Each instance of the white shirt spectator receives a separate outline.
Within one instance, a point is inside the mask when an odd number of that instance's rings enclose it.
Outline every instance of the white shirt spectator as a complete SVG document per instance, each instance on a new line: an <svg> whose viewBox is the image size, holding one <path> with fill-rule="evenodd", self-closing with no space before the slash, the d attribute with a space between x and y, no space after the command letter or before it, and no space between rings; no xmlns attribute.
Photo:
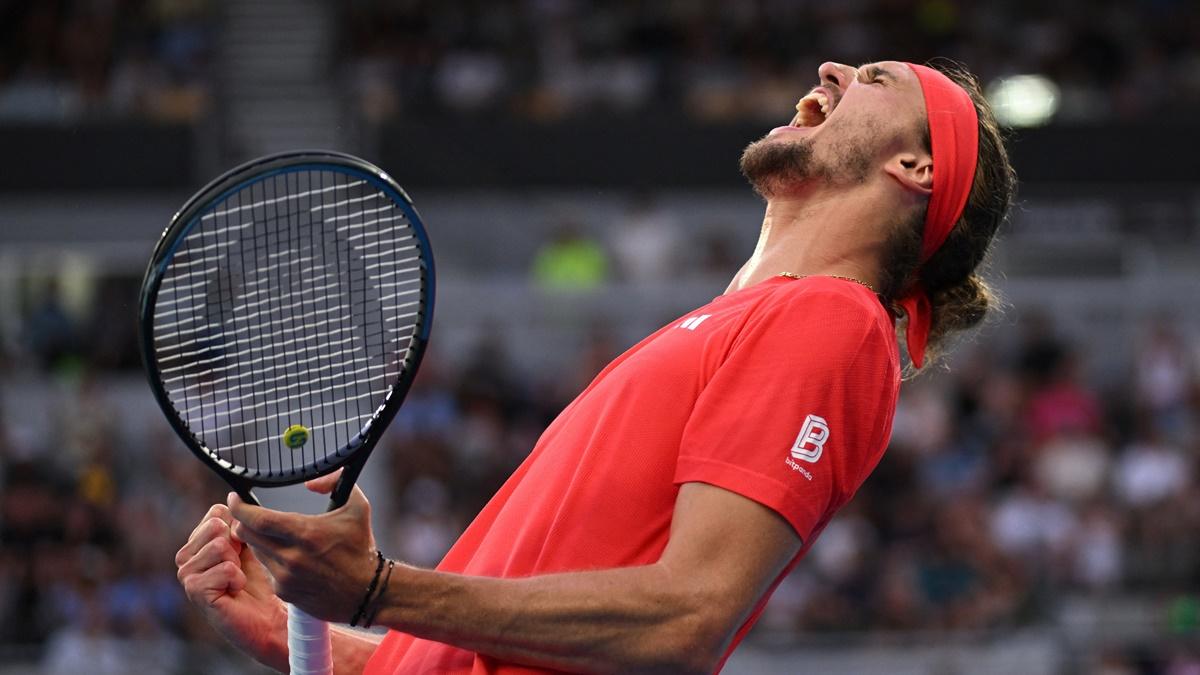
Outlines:
<svg viewBox="0 0 1200 675"><path fill-rule="evenodd" d="M1113 477L1113 489L1125 504L1138 507L1154 504L1178 493L1186 487L1191 470L1190 461L1174 447L1152 443L1135 443L1123 451L1117 462Z"/></svg>
<svg viewBox="0 0 1200 675"><path fill-rule="evenodd" d="M1055 555L1062 550L1077 525L1076 517L1066 506L1043 495L1037 494L1027 488L1018 488L1003 497L992 513L991 526L993 536L998 546L1008 553L1023 557L1037 559Z"/></svg>

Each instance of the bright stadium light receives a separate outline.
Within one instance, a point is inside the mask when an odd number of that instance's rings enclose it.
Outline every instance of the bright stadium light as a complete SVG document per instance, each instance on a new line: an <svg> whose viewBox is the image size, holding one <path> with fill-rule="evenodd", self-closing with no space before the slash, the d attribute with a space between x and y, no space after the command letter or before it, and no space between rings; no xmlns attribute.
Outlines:
<svg viewBox="0 0 1200 675"><path fill-rule="evenodd" d="M1060 102L1059 89L1051 80L1041 75L1016 75L995 80L987 89L986 94L999 124L1011 127L1027 127L1040 126L1049 122L1057 110Z"/></svg>

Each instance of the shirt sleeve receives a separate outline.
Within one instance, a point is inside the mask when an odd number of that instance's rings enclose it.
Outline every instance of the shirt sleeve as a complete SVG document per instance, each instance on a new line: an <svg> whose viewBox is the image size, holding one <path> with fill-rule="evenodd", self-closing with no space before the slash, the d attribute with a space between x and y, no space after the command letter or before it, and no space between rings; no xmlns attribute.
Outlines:
<svg viewBox="0 0 1200 675"><path fill-rule="evenodd" d="M816 289L779 293L754 309L731 344L728 353L702 391L684 429L674 483L702 482L738 493L780 513L806 544L836 510L847 502L879 460L890 435L900 377L898 357L890 324L862 300L843 291Z"/></svg>

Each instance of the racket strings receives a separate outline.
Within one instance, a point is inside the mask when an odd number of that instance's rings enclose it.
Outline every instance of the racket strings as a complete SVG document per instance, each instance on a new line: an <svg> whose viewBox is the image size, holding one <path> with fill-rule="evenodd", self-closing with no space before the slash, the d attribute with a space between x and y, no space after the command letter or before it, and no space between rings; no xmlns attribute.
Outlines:
<svg viewBox="0 0 1200 675"><path fill-rule="evenodd" d="M163 277L155 307L153 341L164 387L181 418L204 446L228 467L264 478L314 474L340 454L348 452L407 366L422 317L420 309L425 288L420 251L410 222L388 196L367 182L335 171L294 171L266 178L237 191L205 214L182 241ZM284 445L280 434L297 423L309 432L308 444L294 450Z"/></svg>

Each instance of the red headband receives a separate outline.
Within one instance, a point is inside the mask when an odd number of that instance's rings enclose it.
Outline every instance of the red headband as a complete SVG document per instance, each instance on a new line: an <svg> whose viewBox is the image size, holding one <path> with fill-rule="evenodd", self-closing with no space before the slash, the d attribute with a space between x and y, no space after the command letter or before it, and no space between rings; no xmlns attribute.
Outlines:
<svg viewBox="0 0 1200 675"><path fill-rule="evenodd" d="M963 211L973 184L978 152L978 123L976 109L968 93L939 71L925 66L906 63L917 76L923 92L931 140L931 153L934 160L933 181L924 228L920 264L924 264L942 245ZM918 369L922 366L931 323L931 305L927 294L919 282L899 302L908 315L906 338L911 360Z"/></svg>

